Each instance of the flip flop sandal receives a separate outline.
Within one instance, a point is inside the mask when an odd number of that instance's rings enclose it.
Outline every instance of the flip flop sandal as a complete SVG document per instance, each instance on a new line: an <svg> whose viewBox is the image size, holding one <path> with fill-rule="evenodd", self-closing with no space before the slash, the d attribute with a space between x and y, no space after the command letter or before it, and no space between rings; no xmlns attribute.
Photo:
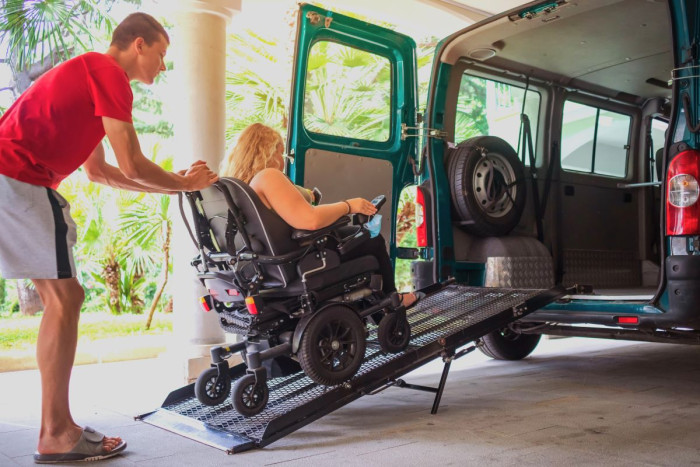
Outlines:
<svg viewBox="0 0 700 467"><path fill-rule="evenodd" d="M78 442L69 452L57 454L46 454L34 453L34 460L36 464L50 464L68 462L77 462L96 461L109 458L119 454L124 451L127 445L125 441L123 441L110 451L105 450L101 444L105 436L101 433L89 427L85 427Z"/></svg>

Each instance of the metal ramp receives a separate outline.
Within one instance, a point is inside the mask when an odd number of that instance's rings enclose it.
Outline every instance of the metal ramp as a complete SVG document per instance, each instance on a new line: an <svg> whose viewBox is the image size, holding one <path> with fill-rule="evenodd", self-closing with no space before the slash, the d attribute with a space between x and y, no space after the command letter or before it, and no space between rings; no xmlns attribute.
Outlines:
<svg viewBox="0 0 700 467"><path fill-rule="evenodd" d="M467 344L524 316L567 294L564 288L544 289L502 289L464 286L453 284L443 288L423 299L407 313L412 330L412 337L408 348L399 354L384 354L376 341L376 327L370 330L365 359L354 379L341 385L329 387L316 384L301 372L290 376L268 380L270 394L268 403L264 411L254 417L246 418L237 413L229 402L213 407L202 405L194 396L194 383L170 393L160 408L153 412L141 415L137 419L225 451L231 454L265 446L364 395L376 393L392 385L436 392L432 413L437 411L451 361L475 349L474 345L463 349ZM432 388L407 384L397 378L441 356L445 366L438 388ZM245 374L244 364L229 369L233 380Z"/></svg>

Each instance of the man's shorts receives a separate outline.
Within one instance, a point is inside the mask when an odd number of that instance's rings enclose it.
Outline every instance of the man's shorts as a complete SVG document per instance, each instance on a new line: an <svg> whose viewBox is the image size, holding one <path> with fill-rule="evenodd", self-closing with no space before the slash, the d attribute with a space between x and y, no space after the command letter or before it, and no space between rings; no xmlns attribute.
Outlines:
<svg viewBox="0 0 700 467"><path fill-rule="evenodd" d="M75 223L71 217L69 203L54 189L28 184L0 174L0 273L4 279L58 279L76 277L75 266L72 250L77 238Z"/></svg>

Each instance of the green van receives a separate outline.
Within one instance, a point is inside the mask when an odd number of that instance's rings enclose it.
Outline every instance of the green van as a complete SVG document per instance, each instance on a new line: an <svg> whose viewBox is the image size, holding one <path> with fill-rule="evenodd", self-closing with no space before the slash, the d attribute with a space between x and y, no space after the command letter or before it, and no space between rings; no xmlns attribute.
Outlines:
<svg viewBox="0 0 700 467"><path fill-rule="evenodd" d="M694 0L553 0L531 2L468 27L440 41L435 50L424 113L419 111L416 46L411 37L310 5L300 6L288 143L287 172L296 184L319 187L327 201L384 194L392 201L384 209L383 229L393 258L411 259L412 284L418 289L447 280L482 287L545 288L576 285L578 291L481 340L481 350L494 358L521 359L534 350L542 334L689 343L700 342L700 173L700 8ZM402 191L415 186L417 247L398 247L396 219Z"/></svg>

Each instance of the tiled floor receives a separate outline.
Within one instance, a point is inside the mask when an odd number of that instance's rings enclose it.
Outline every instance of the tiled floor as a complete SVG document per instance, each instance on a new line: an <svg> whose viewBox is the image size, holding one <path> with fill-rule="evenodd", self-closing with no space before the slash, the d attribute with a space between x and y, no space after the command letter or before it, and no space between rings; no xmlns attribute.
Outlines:
<svg viewBox="0 0 700 467"><path fill-rule="evenodd" d="M261 450L228 456L223 452L135 420L133 416L158 407L168 392L178 386L161 359L75 367L72 385L73 414L78 422L127 439L129 446L124 455L100 464L112 466L324 465L422 465L609 465L687 465L700 463L700 347L574 339L545 340L530 358L519 362L491 361L477 352L454 362L438 415L430 416L431 394L392 387L378 395L364 397ZM39 405L38 372L0 373L0 465L30 465L38 431ZM436 385L442 363L435 361L406 378L410 382L427 385Z"/></svg>

